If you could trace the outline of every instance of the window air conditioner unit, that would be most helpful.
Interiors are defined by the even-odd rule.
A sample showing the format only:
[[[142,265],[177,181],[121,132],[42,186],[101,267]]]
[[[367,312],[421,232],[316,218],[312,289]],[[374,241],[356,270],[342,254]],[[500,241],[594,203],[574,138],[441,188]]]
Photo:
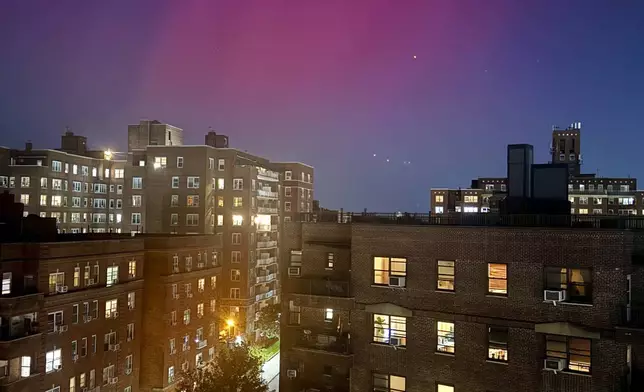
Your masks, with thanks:
[[[74,362],[78,360],[79,359],[79,355],[77,354],[75,355],[73,355],[73,360]]]
[[[134,305],[128,305],[128,309],[131,310],[135,309],[134,308]]]
[[[55,368],[55,370],[58,371],[62,370],[62,365],[58,364],[60,365],[56,365]]]
[[[565,300],[566,298],[566,291],[564,290],[544,290],[544,301],[561,302]]]
[[[296,378],[297,376],[297,370],[293,369],[288,369],[287,372],[287,377],[290,379]]]
[[[389,286],[394,287],[405,287],[405,277],[390,277],[389,280]]]
[[[109,381],[110,384],[117,384],[119,380],[118,377],[112,377],[114,378],[110,378]]]
[[[95,284],[95,280],[93,279],[89,279],[89,285],[91,285]]]
[[[193,294],[191,293],[187,293],[186,296],[188,298],[193,298]]]
[[[402,339],[398,337],[390,337],[389,341],[390,345],[395,346],[401,346],[402,342]]]
[[[66,293],[68,290],[68,286],[57,286],[56,289],[57,292],[60,293]]]
[[[91,316],[87,316],[87,315],[83,317],[84,322],[86,323],[91,321],[92,319],[92,317]]]
[[[554,371],[562,371],[565,367],[566,363],[566,359],[556,358],[548,358],[544,360],[544,368],[545,370]]]
[[[115,311],[111,313],[111,317],[114,318],[118,318],[118,313],[119,312]]]
[[[198,263],[198,268],[204,268],[204,263]]]
[[[67,331],[68,330],[68,326],[66,325],[61,325],[59,326],[58,327],[58,331],[59,333],[63,333]]]

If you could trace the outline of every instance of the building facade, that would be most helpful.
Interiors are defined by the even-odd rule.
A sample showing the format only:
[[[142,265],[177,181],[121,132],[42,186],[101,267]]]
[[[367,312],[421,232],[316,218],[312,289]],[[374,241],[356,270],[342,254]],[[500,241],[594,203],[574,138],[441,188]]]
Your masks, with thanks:
[[[591,214],[598,215],[644,215],[644,191],[637,190],[637,180],[632,178],[599,177],[594,174],[587,174],[581,173],[582,156],[581,151],[581,123],[574,123],[566,129],[553,128],[551,145],[550,150],[552,163],[568,165],[570,177],[568,186],[569,200],[571,204],[571,213],[583,215]],[[507,195],[507,178],[486,178],[474,179],[469,188],[460,189],[432,188],[430,192],[430,207],[432,214],[496,212],[498,208],[498,202]]]
[[[303,163],[295,162],[279,162],[275,164],[283,174],[283,196],[282,205],[284,222],[299,221],[299,215],[303,213],[306,214],[313,212],[314,191],[313,187],[314,175],[314,168]]]
[[[408,218],[359,214],[339,219],[337,215],[327,217],[318,214],[317,221],[285,224],[282,273],[287,276],[283,283],[280,391],[392,391],[473,392],[545,391],[640,391],[644,386],[644,315],[640,307],[644,298],[644,223],[638,218],[614,217],[583,228],[560,225],[556,227],[474,226],[441,223],[427,216]]]
[[[218,318],[214,310],[217,297],[216,284],[220,269],[214,261],[221,248],[220,236],[142,235],[134,237],[115,233],[57,234],[53,219],[50,234],[38,229],[43,238],[31,237],[20,241],[20,227],[40,226],[31,222],[41,218],[29,217],[9,235],[5,232],[0,247],[0,273],[2,277],[2,290],[0,294],[0,392],[46,391],[50,392],[103,391],[123,392],[151,391],[151,386],[163,388],[171,385],[174,366],[193,368],[212,358],[213,339],[208,345],[205,334],[215,334],[210,329]],[[182,343],[188,335],[190,339],[189,348],[175,353],[168,347],[172,338],[181,334]],[[187,313],[188,321],[180,327],[170,326],[172,311]],[[183,283],[185,298],[177,300],[172,287]],[[193,254],[196,259],[193,271],[188,270],[187,259]],[[186,261],[175,270],[175,256],[180,256]],[[187,295],[189,284],[194,284],[194,297]],[[18,242],[4,242],[10,237]],[[205,279],[210,285],[206,292]]]

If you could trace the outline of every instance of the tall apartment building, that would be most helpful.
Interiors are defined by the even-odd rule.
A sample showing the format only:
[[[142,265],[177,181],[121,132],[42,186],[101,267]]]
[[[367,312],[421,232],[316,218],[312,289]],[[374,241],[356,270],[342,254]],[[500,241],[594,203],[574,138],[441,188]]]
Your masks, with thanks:
[[[581,151],[581,123],[574,123],[566,129],[553,128],[550,152],[552,163],[568,165],[570,180],[568,185],[569,199],[571,203],[571,213],[582,215],[592,214],[599,215],[644,215],[644,190],[637,190],[637,180],[632,178],[599,177],[594,174],[587,174],[581,173],[582,156]],[[432,214],[494,212],[498,207],[499,201],[503,200],[507,194],[507,179],[483,177],[473,180],[469,188],[460,189],[432,188],[430,192],[430,202]]]
[[[87,232],[120,232],[123,215],[123,193],[125,161],[108,151],[91,151],[86,149],[86,138],[68,131],[61,137],[61,146],[60,150],[42,149],[33,149],[32,143],[27,142],[24,150],[18,150],[2,148],[0,152],[0,191],[7,190],[15,195],[16,200],[25,205],[25,214],[33,214],[43,217],[56,218],[60,232],[76,233]]]
[[[387,391],[474,392],[549,391],[602,392],[641,391],[644,387],[644,229],[644,221],[637,217],[587,218],[593,225],[573,225],[569,219],[560,221],[509,219],[502,225],[492,219],[475,227],[463,221],[421,215],[405,218],[395,215],[348,214],[344,217],[319,213],[316,221],[285,223],[284,235],[283,282],[280,391]]]
[[[313,191],[313,176],[314,168],[303,163],[295,162],[277,162],[276,165],[283,174],[283,184],[284,190],[282,206],[283,212],[284,222],[299,221],[299,214],[313,212],[313,202],[314,198]]]
[[[2,240],[0,244],[0,274],[2,278],[0,297],[0,392],[63,391],[98,391],[129,392],[159,390],[172,387],[175,368],[181,366],[193,368],[212,357],[213,340],[209,345],[203,331],[218,320],[209,301],[216,300],[212,284],[221,269],[211,259],[221,248],[219,236],[144,235],[135,237],[113,233],[57,234],[54,220],[30,216],[22,219],[22,205],[13,206],[4,194],[0,203]],[[195,297],[186,295],[177,300],[173,294],[173,286],[195,284]],[[180,312],[189,320],[179,327],[171,327],[172,315]],[[170,346],[174,336],[183,343],[188,335],[191,344],[174,349]],[[175,259],[179,255],[186,263],[175,269]],[[191,271],[187,264],[191,255],[196,261]],[[203,281],[207,278],[210,285],[207,292]]]

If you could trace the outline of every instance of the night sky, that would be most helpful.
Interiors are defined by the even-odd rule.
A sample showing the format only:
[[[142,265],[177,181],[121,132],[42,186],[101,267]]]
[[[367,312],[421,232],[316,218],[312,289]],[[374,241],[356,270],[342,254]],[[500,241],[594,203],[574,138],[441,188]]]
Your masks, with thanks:
[[[546,161],[552,126],[582,121],[583,170],[606,176],[639,177],[644,188],[643,164],[644,126],[644,1],[626,0],[440,0],[109,0],[0,0],[0,145],[19,147],[29,138],[40,148],[56,148],[65,126],[89,138],[90,147],[125,150],[127,125],[143,118],[156,119],[183,128],[186,144],[201,144],[208,127],[230,136],[232,146],[276,160],[302,161],[316,167],[316,196],[325,207],[379,211],[428,211],[429,188],[467,186],[474,176],[505,176],[505,148],[508,143],[533,143],[538,161]]]

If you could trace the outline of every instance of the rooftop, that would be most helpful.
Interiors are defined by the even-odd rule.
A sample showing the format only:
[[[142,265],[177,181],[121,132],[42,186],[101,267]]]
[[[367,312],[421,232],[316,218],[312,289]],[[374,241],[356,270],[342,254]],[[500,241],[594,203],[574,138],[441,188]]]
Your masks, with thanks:
[[[318,223],[322,222],[348,224],[391,224],[429,226],[463,226],[486,227],[546,227],[586,229],[640,230],[644,230],[644,216],[594,215],[575,215],[519,214],[469,213],[461,213],[434,215],[426,213],[378,213],[366,212],[356,213],[340,211],[322,211],[315,213],[302,213],[298,218],[298,222],[309,223]]]

